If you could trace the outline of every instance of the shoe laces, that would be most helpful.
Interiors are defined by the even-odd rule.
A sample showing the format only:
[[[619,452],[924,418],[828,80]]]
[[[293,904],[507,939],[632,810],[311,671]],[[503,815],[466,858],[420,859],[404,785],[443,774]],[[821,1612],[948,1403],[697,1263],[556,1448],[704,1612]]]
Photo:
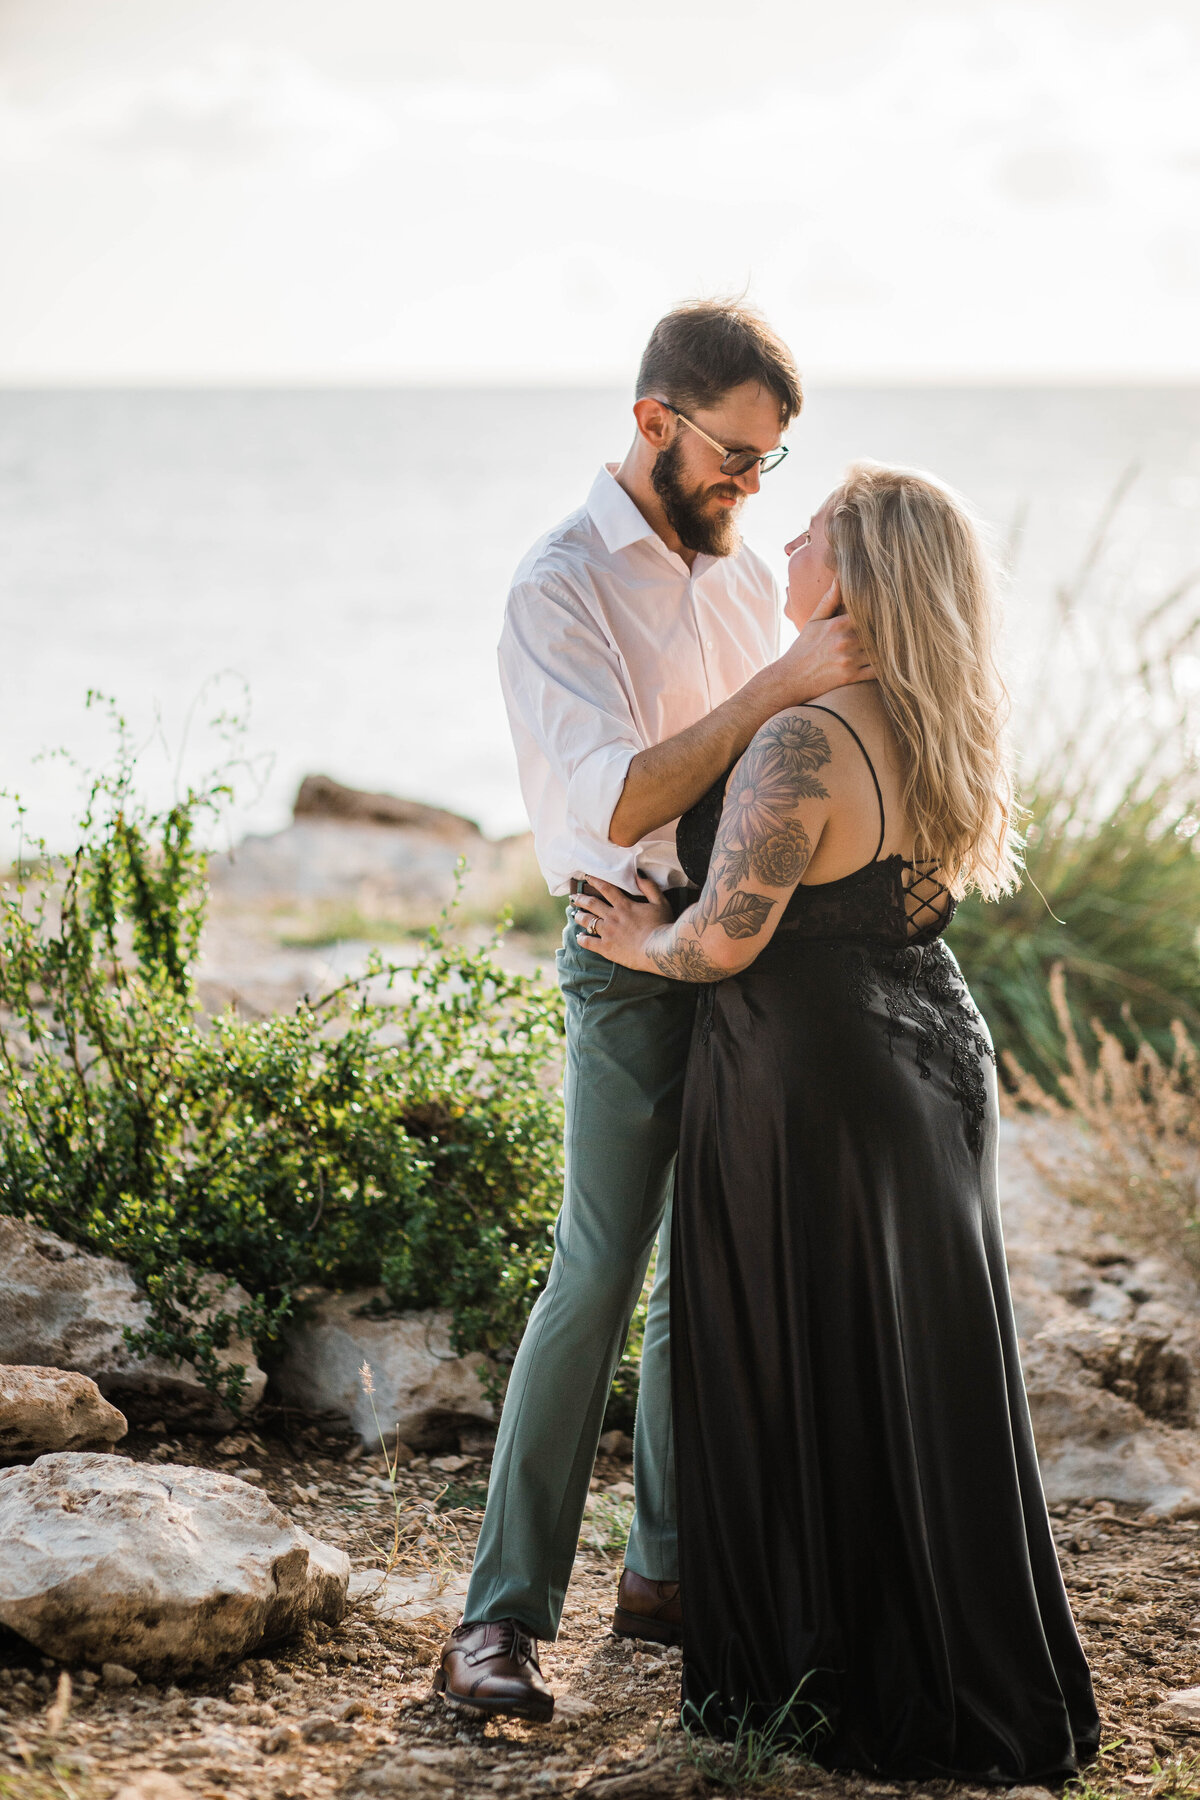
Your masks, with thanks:
[[[531,1636],[513,1620],[500,1621],[504,1635],[499,1641],[504,1651],[518,1661],[531,1661],[536,1665],[536,1657]]]
[[[489,1650],[493,1648],[517,1661],[528,1661],[539,1667],[532,1637],[513,1618],[489,1622],[485,1644]],[[465,1623],[455,1628],[452,1636],[465,1637],[479,1627]]]

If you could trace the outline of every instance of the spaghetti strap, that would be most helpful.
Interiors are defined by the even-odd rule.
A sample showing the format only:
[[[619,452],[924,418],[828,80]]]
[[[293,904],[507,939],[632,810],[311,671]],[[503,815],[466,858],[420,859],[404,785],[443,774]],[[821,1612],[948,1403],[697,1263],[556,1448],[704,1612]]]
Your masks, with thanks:
[[[858,733],[846,719],[834,709],[812,702],[804,703],[806,710],[821,710],[838,719],[854,739],[869,769],[876,792],[880,817],[880,830],[878,842],[871,862],[878,861],[883,845],[886,832],[884,803],[881,789],[873,763]]]

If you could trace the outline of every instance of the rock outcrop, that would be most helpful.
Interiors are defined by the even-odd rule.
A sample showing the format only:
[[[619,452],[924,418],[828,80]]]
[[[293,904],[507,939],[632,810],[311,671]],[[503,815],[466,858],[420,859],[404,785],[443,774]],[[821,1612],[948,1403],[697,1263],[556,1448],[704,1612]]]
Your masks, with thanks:
[[[0,1462],[52,1452],[109,1446],[127,1434],[127,1422],[122,1413],[104,1399],[94,1381],[80,1374],[47,1367],[0,1365]]]
[[[298,1631],[314,1618],[333,1624],[344,1615],[350,1568],[345,1553],[320,1543],[292,1524],[258,1488],[227,1474],[173,1464],[137,1465],[122,1457],[69,1453],[44,1456],[31,1466],[0,1470],[0,1622],[47,1655],[68,1663],[117,1664],[150,1676],[212,1669]]]
[[[448,810],[382,793],[367,792],[343,785],[324,775],[310,775],[303,779],[293,807],[293,819],[317,819],[342,823],[359,823],[420,830],[460,846],[482,838],[480,827],[473,821]]]
[[[1031,1122],[1005,1122],[1000,1163],[1007,1252],[1024,1369],[1044,1486],[1050,1502],[1100,1498],[1133,1504],[1164,1515],[1200,1514],[1200,1293],[1184,1273],[1155,1258],[1143,1257],[1096,1227],[1095,1217],[1056,1194],[1044,1171],[1068,1152],[1060,1138]]]
[[[142,1328],[148,1315],[147,1303],[125,1264],[78,1249],[54,1234],[11,1217],[0,1216],[0,1363],[35,1365],[74,1371],[92,1378],[101,1393],[137,1423],[162,1419],[177,1425],[194,1424],[228,1430],[234,1416],[203,1386],[190,1363],[175,1365],[163,1358],[136,1355],[125,1343],[122,1327]],[[254,1410],[267,1383],[248,1342],[236,1339],[216,1355],[225,1366],[243,1365],[248,1373],[242,1411]],[[248,1300],[243,1290],[234,1286],[220,1303],[234,1309]]]
[[[487,1367],[482,1356],[456,1357],[450,1344],[449,1315],[435,1310],[381,1317],[367,1309],[383,1300],[382,1290],[363,1290],[324,1297],[305,1321],[288,1332],[281,1360],[271,1370],[272,1389],[281,1399],[312,1415],[337,1417],[352,1424],[366,1444],[378,1443],[378,1429],[416,1447],[434,1447],[456,1438],[456,1426],[494,1420],[495,1410],[485,1395],[482,1376]],[[374,1395],[367,1394],[361,1372],[364,1364],[369,1368]]]

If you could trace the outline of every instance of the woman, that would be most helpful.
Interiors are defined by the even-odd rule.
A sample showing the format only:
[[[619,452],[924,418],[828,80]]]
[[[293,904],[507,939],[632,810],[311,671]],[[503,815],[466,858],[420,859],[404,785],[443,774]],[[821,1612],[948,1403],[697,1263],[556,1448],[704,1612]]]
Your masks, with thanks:
[[[991,1041],[942,936],[963,893],[997,897],[1018,881],[1009,778],[1000,743],[1001,688],[991,656],[991,587],[978,535],[961,501],[925,475],[860,463],[789,547],[788,617],[803,626],[834,577],[877,677],[769,720],[727,779],[679,822],[679,856],[702,898],[674,923],[649,882],[644,905],[597,881],[604,899],[577,898],[581,942],[619,964],[703,984],[688,1071],[672,1247],[672,1350],[685,1630],[684,1703],[715,1733],[779,1715],[830,1766],[1013,1783],[1068,1776],[1098,1747],[1098,1719],[1050,1534],[1018,1359],[996,1196],[997,1100]]]

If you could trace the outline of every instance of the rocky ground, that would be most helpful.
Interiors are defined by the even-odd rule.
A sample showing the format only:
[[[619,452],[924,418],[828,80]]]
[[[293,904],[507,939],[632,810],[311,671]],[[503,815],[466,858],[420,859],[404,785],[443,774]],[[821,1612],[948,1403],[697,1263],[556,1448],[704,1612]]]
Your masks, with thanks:
[[[340,1437],[307,1423],[278,1373],[252,1423],[223,1439],[176,1423],[113,1438],[112,1453],[140,1463],[218,1468],[259,1486],[298,1526],[349,1554],[354,1570],[348,1616],[213,1675],[154,1685],[113,1664],[63,1669],[0,1629],[0,1800],[332,1800],[584,1794],[591,1800],[697,1800],[706,1793],[822,1796],[983,1795],[984,1790],[837,1778],[751,1743],[739,1762],[679,1729],[679,1654],[615,1640],[608,1628],[631,1510],[630,1463],[618,1454],[601,1456],[559,1641],[543,1648],[543,1665],[559,1699],[551,1727],[463,1722],[430,1693],[440,1645],[459,1610],[488,1480],[488,1428],[461,1403],[456,1453],[416,1455],[390,1481],[382,1458],[362,1452],[346,1401]],[[1110,1238],[1046,1176],[1061,1149],[1007,1123],[1002,1160],[1006,1233],[1036,1431],[1063,1569],[1094,1674],[1104,1727],[1104,1754],[1072,1790],[1077,1800],[1122,1795],[1200,1800],[1200,1706],[1169,1699],[1200,1681],[1200,1290],[1179,1272]],[[206,1003],[269,1013],[356,971],[381,932],[399,962],[417,956],[417,932],[447,896],[458,854],[468,854],[487,879],[471,902],[477,932],[498,893],[518,896],[529,848],[519,840],[490,848],[466,822],[445,818],[399,834],[379,796],[327,796],[272,840],[251,840],[214,872],[213,910],[200,977]],[[56,1369],[88,1370],[134,1421],[194,1419],[180,1375],[146,1363],[131,1375],[120,1329],[137,1300],[121,1267],[28,1239],[10,1220],[0,1256],[0,1363],[22,1365],[20,1396]],[[394,1367],[346,1302],[332,1324],[352,1338],[351,1383],[358,1403],[357,1365],[370,1360],[384,1418],[403,1417],[402,1387],[428,1388],[427,1368]],[[542,897],[504,947],[513,967],[546,966],[559,918]],[[313,1330],[295,1354],[316,1376],[324,1340]],[[8,1450],[15,1460],[31,1449],[14,1423]],[[92,1417],[88,1443],[104,1437]]]
[[[133,1682],[120,1670],[70,1669],[70,1701],[59,1669],[12,1637],[0,1642],[0,1794],[7,1800],[108,1800],[117,1793],[141,1800],[322,1800],[326,1797],[536,1795],[583,1792],[595,1800],[678,1800],[707,1792],[824,1795],[982,1794],[983,1790],[838,1778],[787,1760],[739,1775],[721,1758],[706,1770],[677,1722],[679,1653],[619,1642],[607,1630],[632,1492],[627,1461],[601,1457],[561,1636],[544,1650],[544,1666],[560,1700],[551,1727],[465,1724],[429,1692],[440,1640],[455,1616],[487,1485],[487,1456],[416,1457],[395,1479],[401,1538],[397,1575],[416,1599],[390,1611],[371,1598],[372,1579],[343,1622],[211,1677],[163,1687]],[[1106,1747],[1079,1800],[1102,1793],[1160,1796],[1200,1793],[1200,1725],[1177,1718],[1162,1704],[1171,1691],[1200,1684],[1200,1525],[1190,1518],[1165,1521],[1108,1503],[1054,1508],[1062,1564],[1097,1683]],[[134,1433],[117,1454],[222,1468],[259,1483],[299,1524],[350,1553],[356,1572],[381,1568],[394,1541],[397,1508],[382,1463],[310,1428],[294,1433],[279,1419],[225,1440]]]

